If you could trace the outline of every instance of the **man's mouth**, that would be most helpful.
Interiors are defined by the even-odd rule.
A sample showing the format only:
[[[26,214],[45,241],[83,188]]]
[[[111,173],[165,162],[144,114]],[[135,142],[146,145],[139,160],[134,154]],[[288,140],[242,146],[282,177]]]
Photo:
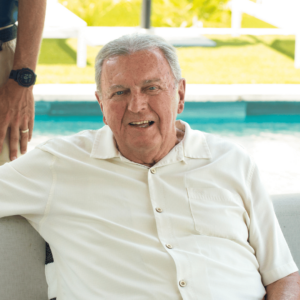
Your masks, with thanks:
[[[138,122],[134,122],[128,123],[132,126],[143,128],[145,128],[149,127],[154,124],[154,121],[140,121]]]

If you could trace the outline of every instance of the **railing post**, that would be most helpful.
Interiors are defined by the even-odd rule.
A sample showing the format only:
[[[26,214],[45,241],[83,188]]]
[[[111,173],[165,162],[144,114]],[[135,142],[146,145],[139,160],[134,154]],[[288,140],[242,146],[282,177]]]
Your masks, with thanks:
[[[151,0],[143,0],[142,2],[142,6],[141,23],[141,28],[148,29],[150,29],[151,25],[151,19],[150,21],[151,13]]]
[[[242,13],[240,5],[240,0],[232,0],[231,5],[231,11],[232,15],[231,16],[231,20],[232,36],[239,36],[240,34],[241,25],[242,19]]]
[[[87,48],[85,36],[85,31],[86,27],[83,27],[78,30],[77,45],[77,66],[80,67],[86,67],[87,53]]]

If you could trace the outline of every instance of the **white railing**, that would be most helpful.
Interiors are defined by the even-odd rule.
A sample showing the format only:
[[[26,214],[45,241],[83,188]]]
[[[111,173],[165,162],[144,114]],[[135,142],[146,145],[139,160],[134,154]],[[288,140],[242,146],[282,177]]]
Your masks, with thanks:
[[[86,67],[87,51],[85,35],[85,28],[87,27],[87,23],[55,0],[48,0],[47,3],[45,23],[43,35],[43,38],[69,38],[74,37],[78,39],[77,46],[77,67]]]
[[[300,0],[261,0],[255,3],[249,0],[232,0],[231,4],[232,16],[232,35],[237,36],[241,34],[247,30],[241,28],[242,14],[246,13],[281,29],[292,34],[295,34],[296,39],[295,50],[295,68],[300,68],[300,47],[299,43],[300,33]]]

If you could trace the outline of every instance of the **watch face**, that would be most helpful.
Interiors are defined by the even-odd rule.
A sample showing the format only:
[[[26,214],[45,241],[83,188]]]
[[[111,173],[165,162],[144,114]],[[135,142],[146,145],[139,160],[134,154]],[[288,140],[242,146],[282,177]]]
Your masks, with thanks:
[[[25,69],[20,70],[18,76],[17,80],[19,84],[23,86],[28,87],[34,84],[35,82],[36,76],[32,70],[24,68]]]

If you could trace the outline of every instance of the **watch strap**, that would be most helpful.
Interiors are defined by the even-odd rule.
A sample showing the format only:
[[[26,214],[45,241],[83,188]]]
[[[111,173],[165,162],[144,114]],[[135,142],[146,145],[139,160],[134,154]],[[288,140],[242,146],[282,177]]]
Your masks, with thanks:
[[[19,70],[12,70],[10,73],[9,77],[10,79],[14,79],[16,82],[18,73]]]

